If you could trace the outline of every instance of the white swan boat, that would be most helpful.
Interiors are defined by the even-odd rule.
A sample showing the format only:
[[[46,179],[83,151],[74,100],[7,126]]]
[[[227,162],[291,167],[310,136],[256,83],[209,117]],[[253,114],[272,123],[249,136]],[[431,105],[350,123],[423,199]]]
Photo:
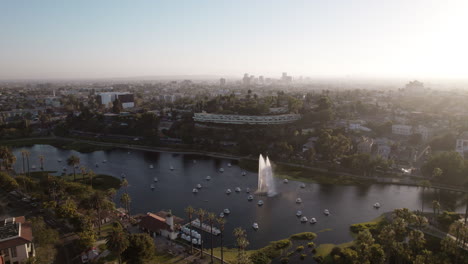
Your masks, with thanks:
[[[255,198],[251,195],[249,195],[247,198],[248,201],[251,201]]]
[[[205,180],[206,178],[206,181],[210,181],[211,180],[211,176],[206,176]]]
[[[324,214],[328,216],[330,213],[328,209],[325,209],[324,212]]]
[[[305,183],[301,183],[300,186],[300,188],[305,188],[306,187]]]
[[[373,206],[375,207],[373,208],[379,209],[381,207],[380,203],[376,202]]]
[[[154,177],[153,180],[154,182],[158,182],[158,178],[156,177]]]
[[[296,213],[297,218],[298,217],[302,216],[302,211],[300,210],[299,209]]]
[[[296,203],[300,204],[301,202],[302,204],[302,199],[301,198],[297,198],[296,201]]]
[[[227,189],[226,192],[226,194],[231,194],[232,190],[231,192],[231,189]]]
[[[301,217],[300,221],[303,223],[304,223],[308,222],[308,218],[306,216],[302,216],[304,217]]]
[[[260,200],[257,202],[258,206],[261,206],[265,203],[261,200]]]
[[[153,169],[154,167],[151,163],[149,166],[150,169]]]
[[[287,184],[289,182],[288,179],[284,179],[283,182],[283,183]]]
[[[317,222],[316,218],[311,218],[310,221],[311,225],[312,224],[318,223]]]
[[[198,189],[195,188],[191,191],[194,193],[198,193]]]
[[[220,168],[219,170],[220,172],[224,172],[224,168]]]
[[[241,192],[241,188],[240,187],[236,187],[235,190],[235,192]]]
[[[230,210],[227,208],[223,210],[223,213],[226,214],[230,214]]]
[[[252,229],[258,230],[259,226],[258,223],[254,222],[256,223],[253,223],[252,227],[254,228]]]
[[[197,189],[201,189],[202,187],[202,185],[201,184],[197,184],[196,187]]]

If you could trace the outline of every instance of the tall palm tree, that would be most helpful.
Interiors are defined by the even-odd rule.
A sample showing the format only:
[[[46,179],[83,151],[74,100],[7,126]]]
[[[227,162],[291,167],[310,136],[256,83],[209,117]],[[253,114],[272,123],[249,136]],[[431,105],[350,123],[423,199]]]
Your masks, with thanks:
[[[421,180],[423,181],[420,181],[418,185],[422,187],[422,207],[421,214],[423,214],[424,208],[424,193],[426,188],[430,188],[431,187],[431,183],[430,182],[426,180]]]
[[[432,204],[434,216],[433,215],[435,221],[437,219],[436,214],[436,212],[438,216],[440,208],[440,204],[437,200],[433,200]]]
[[[122,179],[121,186],[121,187],[125,189],[125,192],[127,192],[127,188],[129,184],[127,180],[125,178],[123,181]]]
[[[22,149],[21,151],[22,159],[22,170],[23,174],[26,174],[25,163],[26,150]]]
[[[10,170],[12,166],[16,161],[16,156],[10,151],[12,150],[7,147],[3,146],[0,146],[0,160],[1,158],[6,171]]]
[[[129,243],[127,235],[123,230],[120,224],[117,221],[117,226],[113,228],[111,232],[107,235],[106,240],[106,245],[108,249],[116,255],[118,256],[119,264],[121,264],[122,263],[121,258],[121,254],[126,250],[129,245]]]
[[[210,212],[209,214],[208,212],[207,219],[210,226],[210,235],[211,259],[211,263],[214,263],[213,254],[213,225],[216,219],[216,217],[214,213]]]
[[[44,163],[45,157],[42,155],[39,156],[40,168],[43,172],[44,170]]]
[[[80,172],[82,176],[82,182],[84,185],[84,177],[87,173],[86,167],[82,166],[80,168]]]
[[[216,220],[218,224],[219,228],[221,232],[220,234],[221,246],[221,263],[224,264],[223,247],[223,241],[224,229],[226,221],[224,218],[217,218]]]
[[[190,244],[191,248],[190,249],[190,253],[193,254],[193,249],[192,236],[191,231],[192,233],[192,219],[194,212],[195,214],[195,209],[193,207],[189,206],[185,208],[185,213],[186,211],[189,221],[190,230],[189,234],[190,240]]]
[[[90,196],[91,207],[96,210],[96,214],[98,222],[98,234],[102,233],[101,232],[101,211],[104,201],[105,198],[101,192],[95,192]]]
[[[121,196],[120,202],[124,204],[127,214],[128,215],[130,214],[129,209],[129,205],[131,201],[131,199],[130,195],[126,192]]]
[[[93,188],[93,179],[95,178],[96,174],[91,169],[87,171],[89,172],[87,173],[91,188]],[[115,188],[114,191],[115,192]],[[115,195],[115,193],[113,194]]]
[[[70,156],[67,160],[67,165],[71,166],[73,167],[73,171],[74,181],[76,181],[76,168],[75,168],[80,162],[80,161],[79,157],[78,157],[74,155]]]
[[[242,228],[240,227],[238,227],[234,229],[233,233],[237,240],[246,235],[246,231]],[[240,246],[238,244],[238,251],[240,255],[240,250],[241,250]]]
[[[198,216],[200,221],[200,228],[201,232],[200,233],[201,237],[200,239],[201,243],[200,258],[203,258],[203,233],[202,224],[204,220],[205,214],[206,216],[206,211],[204,209],[200,208],[196,212]]]
[[[30,166],[29,159],[30,153],[29,151],[25,151],[25,154],[27,162],[27,167],[28,177],[30,177]]]

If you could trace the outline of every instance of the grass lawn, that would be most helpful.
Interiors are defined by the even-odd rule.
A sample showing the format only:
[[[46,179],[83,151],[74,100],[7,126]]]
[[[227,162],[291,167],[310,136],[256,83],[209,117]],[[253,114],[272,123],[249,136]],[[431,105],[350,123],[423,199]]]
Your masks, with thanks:
[[[102,190],[104,191],[111,188],[118,189],[120,188],[121,180],[115,177],[109,175],[101,174],[97,174],[93,179],[92,183],[93,189]],[[89,178],[85,175],[83,179],[82,175],[77,173],[76,176],[76,181],[82,183],[89,185],[90,185]],[[73,173],[65,175],[61,177],[69,181],[73,181]]]
[[[320,244],[316,249],[316,256],[320,256],[324,258],[330,254],[331,250],[335,247],[339,247],[343,249],[351,246],[354,244],[354,241],[349,241],[351,242],[348,242],[336,245],[337,244]]]

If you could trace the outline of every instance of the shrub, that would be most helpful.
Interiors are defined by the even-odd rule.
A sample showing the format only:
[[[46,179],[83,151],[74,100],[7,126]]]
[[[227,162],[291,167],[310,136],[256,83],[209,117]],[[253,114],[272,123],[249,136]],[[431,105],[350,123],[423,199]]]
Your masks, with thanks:
[[[377,223],[364,223],[362,224],[354,224],[350,226],[350,228],[351,232],[356,233],[356,234],[367,229],[369,229],[371,231],[377,228]]]
[[[337,247],[334,247],[331,251],[330,255],[333,256],[342,254],[341,253],[341,248]]]
[[[304,260],[307,255],[305,254],[301,254],[300,259],[303,260]]]
[[[288,257],[292,256],[295,252],[293,251],[289,252],[287,254]]]
[[[251,260],[253,264],[267,264],[271,262],[271,259],[261,250],[257,251],[254,252],[254,253],[250,255],[250,260]]]
[[[281,250],[277,249],[270,245],[268,246],[263,248],[259,250],[257,251],[259,251],[266,255],[267,257],[271,259],[279,257],[281,254]]]
[[[323,261],[323,257],[319,256],[316,256],[312,258],[318,263],[322,263]]]
[[[298,246],[296,249],[297,252],[299,252],[303,250],[304,250],[304,246]]]
[[[315,243],[314,242],[310,242],[306,245],[310,248],[315,248]]]
[[[458,213],[454,212],[451,212],[445,211],[440,215],[438,217],[438,221],[442,228],[446,229],[454,222],[460,218],[460,216]]]
[[[316,238],[318,236],[315,233],[311,232],[305,232],[301,233],[295,234],[290,237],[290,239],[295,240],[312,240]]]
[[[270,243],[270,245],[276,249],[283,249],[291,246],[292,243],[291,242],[289,239],[285,239],[276,241]]]
[[[286,258],[282,258],[281,261],[282,264],[287,264],[289,261],[289,259],[285,257]]]

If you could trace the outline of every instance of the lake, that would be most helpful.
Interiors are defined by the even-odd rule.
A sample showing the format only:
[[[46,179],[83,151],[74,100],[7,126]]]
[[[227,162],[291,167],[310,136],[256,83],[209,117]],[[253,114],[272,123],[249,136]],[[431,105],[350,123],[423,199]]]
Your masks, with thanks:
[[[141,151],[119,149],[108,151],[98,151],[90,153],[79,153],[75,151],[59,149],[48,145],[36,145],[31,147],[21,148],[30,151],[30,166],[35,165],[39,169],[39,155],[43,155],[45,159],[44,164],[45,170],[53,170],[62,171],[68,157],[74,154],[80,158],[81,165],[90,168],[97,174],[108,174],[119,178],[124,172],[129,183],[128,191],[132,200],[130,213],[135,214],[171,209],[174,214],[185,219],[184,208],[190,205],[196,208],[203,208],[218,215],[226,207],[232,212],[227,217],[225,246],[234,247],[233,228],[240,226],[247,230],[250,248],[257,248],[265,246],[271,241],[285,238],[295,233],[310,231],[318,233],[315,243],[343,243],[352,240],[349,230],[349,225],[374,219],[382,213],[398,208],[420,209],[424,197],[426,211],[432,212],[432,201],[438,196],[443,207],[463,212],[464,205],[457,203],[456,193],[428,191],[427,189],[423,198],[421,188],[405,186],[376,184],[370,185],[349,186],[306,183],[306,188],[300,188],[301,182],[291,181],[285,185],[282,179],[275,178],[276,184],[279,193],[276,197],[256,196],[250,203],[247,199],[246,187],[256,191],[257,183],[257,172],[249,172],[243,177],[241,168],[232,160],[196,155]],[[296,214],[296,210],[302,210],[304,216],[316,218],[318,222],[314,225],[307,223],[302,224]],[[17,158],[15,168],[19,173],[22,169],[22,161],[19,147],[13,151]],[[199,193],[193,195],[192,190],[199,182],[203,186]],[[153,191],[150,187],[154,177],[159,178]],[[258,222],[259,228],[256,232],[251,227],[254,222]],[[378,201],[382,207],[377,210],[372,205]],[[259,199],[264,200],[264,205],[260,207],[256,204]],[[331,214],[327,217],[323,213],[324,209],[329,209]],[[302,200],[301,205],[294,202],[299,196]],[[243,192],[237,193],[233,190],[239,186]],[[227,196],[225,192],[229,187],[233,193]],[[211,181],[204,180],[209,174]],[[220,167],[224,168],[224,173],[219,172]],[[117,206],[121,203],[116,198]],[[170,166],[174,166],[174,170],[170,170]],[[73,170],[68,166],[69,173]],[[232,163],[231,168],[226,165]]]

